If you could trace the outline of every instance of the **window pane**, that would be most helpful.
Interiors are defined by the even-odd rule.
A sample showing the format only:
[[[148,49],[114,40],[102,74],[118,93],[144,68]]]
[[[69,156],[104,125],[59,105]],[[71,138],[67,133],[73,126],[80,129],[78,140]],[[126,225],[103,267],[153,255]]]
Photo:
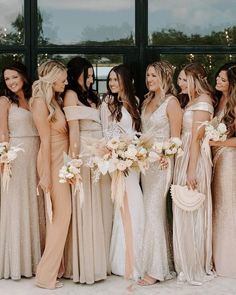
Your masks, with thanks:
[[[10,45],[15,44],[23,44],[24,42],[24,0],[14,0],[8,1],[4,0],[0,0],[1,13],[0,14],[0,44]]]
[[[135,0],[121,0],[117,1],[103,0],[98,1],[96,0],[69,0],[65,1],[51,0],[38,0],[39,28],[39,44],[85,44],[94,45],[98,44],[111,45],[134,45],[135,12]]]
[[[148,12],[149,19],[148,23],[149,27],[149,44],[158,45],[226,45],[228,46],[236,44],[236,23],[235,19],[236,9],[235,0],[188,0],[187,2],[184,0],[178,0],[173,8],[173,1],[159,0],[148,0],[149,7]]]
[[[205,69],[207,70],[209,83],[210,82],[214,87],[215,79],[215,74],[220,67],[221,66],[225,63],[228,62],[233,61],[236,59],[236,55],[228,54],[222,55],[214,54],[216,55],[210,54],[184,54],[186,55],[180,54],[175,55],[169,54],[161,54],[161,60],[167,60],[173,64],[176,68],[175,74],[177,76],[183,66],[191,62],[198,62],[204,65]]]
[[[106,79],[110,69],[116,65],[123,63],[123,55],[117,55],[113,54],[109,55],[101,55],[89,54],[85,55],[81,54],[80,56],[87,58],[92,64],[94,68],[95,79],[93,87],[101,96],[107,91],[106,86]],[[61,61],[65,64],[67,64],[69,60],[78,55],[65,54],[57,55],[40,54],[39,56],[38,54],[38,65],[42,62],[48,59],[56,59]]]

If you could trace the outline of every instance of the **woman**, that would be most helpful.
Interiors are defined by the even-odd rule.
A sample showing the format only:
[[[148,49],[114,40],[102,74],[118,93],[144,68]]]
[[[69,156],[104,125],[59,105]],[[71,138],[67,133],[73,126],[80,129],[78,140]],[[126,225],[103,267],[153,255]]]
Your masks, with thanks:
[[[176,159],[174,174],[174,184],[183,186],[187,185],[188,189],[195,190],[205,195],[205,200],[202,207],[194,211],[186,211],[179,208],[173,201],[173,235],[174,257],[175,267],[178,274],[179,281],[187,281],[191,284],[198,285],[210,278],[212,267],[212,213],[211,190],[210,186],[211,182],[211,160],[206,154],[202,146],[202,141],[204,134],[204,127],[201,126],[202,122],[211,120],[213,114],[212,95],[212,91],[207,81],[206,72],[200,64],[192,63],[185,66],[178,76],[178,84],[183,94],[188,94],[189,101],[184,110],[182,134],[183,151],[183,155]]]
[[[144,277],[139,281],[139,285],[151,285],[157,282],[172,278],[171,270],[174,270],[170,260],[170,243],[168,234],[166,202],[167,194],[172,180],[174,164],[171,158],[170,166],[165,169],[159,169],[159,163],[153,163],[143,176],[141,176],[144,200],[145,216],[144,241],[143,246],[143,264],[142,268]],[[146,84],[149,91],[143,104],[142,115],[142,129],[143,133],[150,133],[157,141],[162,142],[172,137],[180,137],[182,118],[182,111],[179,103],[175,95],[175,89],[173,83],[174,67],[167,61],[153,62],[147,67],[146,74]]]
[[[132,170],[125,179],[125,187],[126,193],[124,199],[124,208],[115,207],[111,244],[110,256],[111,268],[112,273],[130,278],[137,279],[141,274],[141,264],[142,242],[144,221],[143,198],[139,183],[139,174]],[[119,65],[112,68],[108,75],[107,82],[108,95],[102,105],[101,113],[104,135],[107,139],[124,134],[132,135],[135,131],[140,131],[141,120],[138,110],[138,102],[133,91],[132,79],[129,71],[125,65]]]
[[[68,183],[61,184],[58,177],[60,168],[63,166],[63,152],[68,153],[68,133],[66,121],[63,113],[61,109],[61,101],[59,93],[63,92],[67,81],[67,71],[65,66],[59,61],[48,60],[40,65],[38,71],[39,79],[34,82],[31,103],[31,107],[35,124],[38,130],[41,142],[40,149],[38,155],[38,170],[40,178],[39,184],[45,193],[46,199],[48,217],[46,229],[46,243],[43,255],[37,268],[36,279],[36,285],[43,288],[51,289],[62,287],[62,283],[57,281],[57,277],[62,275],[63,269],[62,265],[59,275],[59,270],[62,260],[65,243],[71,216],[71,200],[70,187]]]
[[[106,279],[107,273],[111,273],[108,259],[109,255],[112,220],[112,205],[110,197],[110,179],[108,175],[101,178],[98,182],[94,183],[92,170],[85,165],[81,169],[81,173],[85,198],[82,207],[80,205],[80,193],[73,197],[72,240],[72,263],[73,281],[83,283],[92,284],[97,281]],[[86,140],[94,139],[98,140],[102,138],[102,130],[100,116],[100,101],[98,96],[92,89],[94,74],[92,64],[87,60],[78,56],[69,61],[68,66],[68,85],[65,92],[64,99],[64,109],[69,126],[70,150],[72,157],[80,155],[84,156],[84,160],[86,163],[86,154],[88,153]]]
[[[0,98],[0,142],[9,142],[10,146],[18,146],[24,150],[17,153],[17,157],[12,164],[12,174],[9,184],[8,189],[4,190],[1,186],[1,195],[0,234],[0,278],[18,280],[22,277],[31,277],[36,271],[36,267],[41,257],[40,245],[39,222],[37,196],[37,177],[36,162],[39,145],[39,139],[37,131],[33,122],[32,115],[29,109],[28,102],[31,95],[31,84],[27,76],[26,67],[17,61],[3,68],[2,74],[5,96]]]
[[[227,139],[223,142],[219,141],[210,141],[210,144],[213,148],[213,178],[212,185],[213,207],[213,260],[216,272],[218,275],[232,278],[236,278],[236,257],[234,253],[236,246],[236,189],[235,185],[236,181],[236,174],[235,170],[236,164],[236,82],[236,62],[232,63],[227,63],[220,68],[216,76],[216,93],[219,100],[215,112],[215,114],[221,122],[226,124],[228,131]]]

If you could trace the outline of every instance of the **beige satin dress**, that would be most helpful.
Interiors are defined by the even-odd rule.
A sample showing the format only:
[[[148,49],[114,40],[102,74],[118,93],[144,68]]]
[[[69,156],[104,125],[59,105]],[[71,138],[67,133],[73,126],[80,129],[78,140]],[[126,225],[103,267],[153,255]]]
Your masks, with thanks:
[[[81,171],[84,193],[84,202],[81,209],[79,192],[73,196],[72,207],[72,263],[72,273],[73,281],[83,283],[92,284],[96,281],[107,279],[107,275],[110,271],[109,255],[112,223],[113,206],[112,206],[110,189],[111,185],[109,175],[101,176],[100,180],[95,183],[93,177],[93,173],[91,169],[83,164]],[[65,107],[64,109],[67,121],[74,120],[79,120],[80,135],[80,153],[83,157],[84,164],[88,160],[86,155],[88,151],[86,139],[102,139],[102,130],[99,109],[81,105]]]
[[[173,203],[173,243],[175,267],[177,272],[179,281],[187,281],[191,284],[198,285],[207,280],[212,278],[212,210],[211,187],[211,177],[212,171],[211,160],[200,146],[200,152],[198,157],[196,174],[198,185],[197,190],[207,196],[202,207],[194,211],[185,211],[179,208]],[[187,171],[189,159],[193,118],[194,111],[202,111],[209,112],[212,116],[214,111],[213,106],[206,102],[198,102],[184,109],[182,135],[183,155],[177,158],[175,164],[173,184],[186,185]]]
[[[141,181],[143,192],[145,215],[145,221],[144,236],[142,256],[142,269],[143,275],[148,275],[160,281],[164,281],[173,277],[173,264],[171,260],[171,247],[170,242],[171,238],[167,220],[167,210],[166,206],[167,200],[167,194],[172,181],[174,164],[173,158],[170,158],[170,166],[166,169],[162,170],[158,167],[160,163],[155,163],[151,164],[145,175],[141,174]],[[168,117],[166,111],[168,103],[174,97],[167,97],[163,103],[150,115],[145,115],[145,109],[144,109],[141,117],[142,121],[142,131],[144,134],[150,132],[158,142],[162,142],[170,138],[170,126]]]
[[[39,146],[39,137],[33,121],[31,112],[12,103],[10,106],[8,116],[9,142],[11,146],[20,146],[24,151],[18,152],[17,157],[12,164],[12,176],[9,183],[8,191],[1,191],[0,200],[1,205],[0,222],[0,278],[18,280],[23,276],[30,277],[36,272],[36,268],[41,256],[39,226],[38,204],[37,191],[37,174],[36,163]]]
[[[213,153],[213,173],[212,186],[213,208],[213,260],[216,272],[219,276],[223,276],[232,278],[236,278],[236,257],[235,253],[236,245],[236,148],[232,147],[213,147],[212,151]],[[217,115],[221,121],[223,117],[223,111]]]
[[[43,288],[54,289],[55,287],[61,263],[71,217],[71,195],[69,183],[59,184],[59,169],[64,165],[63,156],[63,152],[68,153],[68,132],[67,125],[64,114],[58,105],[55,112],[56,121],[50,123],[51,131],[51,174],[52,188],[50,192],[51,197],[53,214],[52,223],[47,220],[46,231],[46,243],[43,255],[37,268],[36,279],[36,285],[37,285]],[[43,174],[44,166],[41,147],[38,156],[38,167],[39,175]],[[62,268],[59,272],[63,272]]]

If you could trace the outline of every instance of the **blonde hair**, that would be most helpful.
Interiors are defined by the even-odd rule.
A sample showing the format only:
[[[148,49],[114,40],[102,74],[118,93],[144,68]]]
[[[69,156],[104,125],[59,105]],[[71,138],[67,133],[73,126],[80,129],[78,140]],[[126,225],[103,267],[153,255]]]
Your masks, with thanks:
[[[197,63],[190,63],[183,68],[183,70],[187,78],[188,92],[189,99],[192,100],[199,96],[203,94],[207,94],[209,96],[213,99],[213,91],[210,85],[207,80],[207,74],[204,68],[201,64]]]
[[[55,95],[52,85],[57,81],[58,77],[62,72],[67,70],[66,66],[62,63],[58,61],[54,60],[49,60],[45,62],[44,62],[40,65],[38,69],[38,73],[39,79],[34,82],[32,86],[32,93],[31,106],[34,100],[34,99],[39,98],[44,99],[48,108],[49,112],[49,114],[48,118],[49,122],[53,122],[56,120],[55,115],[55,107],[52,101],[52,100]]]
[[[146,75],[149,68],[152,67],[154,68],[156,72],[159,79],[160,85],[160,97],[161,101],[165,100],[165,97],[169,94],[176,96],[176,91],[175,87],[173,83],[173,78],[175,70],[175,68],[172,64],[167,61],[161,61],[157,62],[154,62],[148,65],[147,69],[146,70]],[[151,99],[155,96],[155,92],[153,91],[149,91],[145,96],[145,98],[144,105],[148,104]],[[147,77],[146,79],[146,86],[147,84]]]

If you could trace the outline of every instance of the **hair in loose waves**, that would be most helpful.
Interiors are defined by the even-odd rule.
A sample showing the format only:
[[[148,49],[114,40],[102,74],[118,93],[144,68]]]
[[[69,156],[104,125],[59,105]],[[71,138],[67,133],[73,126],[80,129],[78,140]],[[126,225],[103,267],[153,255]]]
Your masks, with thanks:
[[[176,91],[175,87],[173,83],[173,78],[175,70],[175,68],[172,64],[167,61],[157,61],[159,62],[154,62],[148,65],[146,71],[146,84],[148,89],[147,80],[147,73],[150,67],[152,67],[155,69],[158,79],[159,79],[160,97],[161,102],[165,100],[166,96],[169,94],[176,96]],[[154,91],[150,91],[145,95],[145,99],[143,105],[144,106],[149,103],[151,99],[155,97],[155,93]]]
[[[2,75],[3,91],[3,95],[4,95],[13,103],[17,103],[15,104],[19,105],[19,99],[17,95],[8,88],[5,81],[4,74],[6,70],[13,70],[17,72],[21,77],[23,81],[23,85],[22,89],[25,98],[28,102],[31,96],[31,82],[27,74],[27,69],[25,65],[20,62],[18,62],[16,61],[9,64],[2,69]]]
[[[213,90],[207,80],[207,75],[206,71],[202,65],[198,63],[191,63],[184,66],[183,71],[184,71],[187,78],[188,90],[188,95],[190,100],[193,100],[199,96],[203,94],[205,94],[211,97],[212,101],[214,101],[213,92]]]
[[[38,69],[38,73],[39,79],[34,82],[32,88],[32,95],[31,106],[32,104],[34,99],[40,98],[45,100],[47,106],[49,111],[49,115],[48,118],[49,122],[53,122],[56,120],[55,115],[55,107],[52,101],[53,98],[58,99],[59,95],[59,93],[54,93],[53,87],[53,83],[55,83],[62,72],[67,71],[67,69],[64,64],[59,61],[53,60],[49,60],[45,62],[44,62],[40,65]]]
[[[119,122],[122,117],[122,107],[124,102],[126,103],[128,111],[132,117],[133,125],[136,131],[140,131],[141,127],[141,123],[140,114],[138,108],[138,101],[136,96],[134,92],[133,81],[130,71],[126,65],[120,63],[120,65],[113,67],[110,71],[107,78],[108,99],[107,104],[108,102],[108,107],[111,113],[112,118]],[[122,96],[123,97],[119,97],[118,93],[112,93],[112,92],[109,86],[109,81],[111,72],[113,72],[116,74],[119,84],[119,85],[123,87]]]
[[[223,122],[226,124],[228,131],[228,137],[231,137],[235,135],[235,123],[236,117],[235,113],[236,101],[236,64],[235,64],[228,68],[227,73],[229,83],[228,98],[226,105],[226,110],[225,114],[223,118]]]

